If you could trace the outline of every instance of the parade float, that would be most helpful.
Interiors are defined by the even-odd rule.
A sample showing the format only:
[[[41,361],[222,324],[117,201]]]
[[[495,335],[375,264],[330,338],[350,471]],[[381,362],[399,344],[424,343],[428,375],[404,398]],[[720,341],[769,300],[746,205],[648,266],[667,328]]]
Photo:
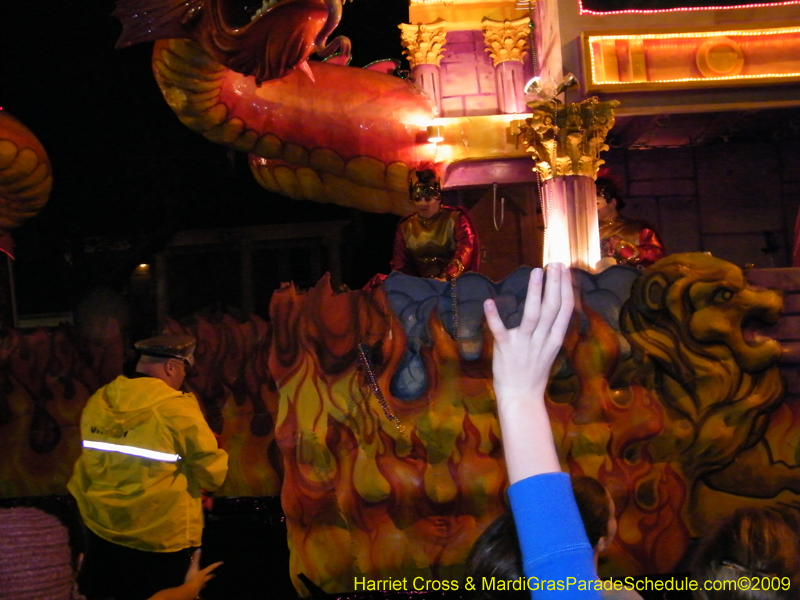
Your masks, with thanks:
[[[751,272],[700,252],[670,255],[644,271],[622,266],[594,272],[600,253],[593,185],[617,107],[615,85],[635,81],[635,107],[652,82],[657,91],[676,81],[642,79],[642,60],[662,56],[645,43],[586,38],[594,71],[580,76],[581,90],[596,90],[602,97],[565,101],[572,84],[563,67],[573,46],[558,40],[571,31],[553,2],[414,2],[402,33],[411,69],[410,78],[398,77],[392,61],[361,70],[347,65],[348,42],[327,42],[342,13],[339,0],[290,0],[263,11],[246,26],[231,25],[223,3],[120,2],[116,13],[124,25],[120,46],[154,40],[153,71],[164,98],[183,123],[212,141],[249,154],[252,173],[263,187],[293,198],[407,215],[409,174],[425,161],[438,165],[445,190],[464,190],[490,258],[486,270],[446,282],[391,274],[380,287],[334,291],[326,277],[308,291],[287,284],[273,296],[269,322],[252,315],[167,320],[164,329],[196,336],[198,373],[188,381],[232,461],[222,497],[279,496],[287,522],[291,577],[300,595],[309,595],[300,574],[329,593],[352,591],[354,579],[418,578],[426,582],[462,579],[466,554],[479,533],[507,507],[502,441],[491,386],[491,340],[483,324],[482,301],[493,296],[509,326],[518,322],[529,268],[556,259],[570,264],[582,295],[549,387],[548,408],[564,470],[596,477],[612,492],[619,513],[620,531],[601,575],[669,573],[675,570],[692,543],[718,518],[741,506],[797,507],[800,409],[792,326],[799,311],[797,273]],[[86,392],[111,378],[121,361],[121,343],[89,350],[66,332],[18,332],[4,339],[2,435],[5,497],[62,494],[79,444],[76,426]],[[738,77],[747,61],[729,66],[704,35],[696,35],[707,79]],[[782,49],[796,47],[798,31],[773,28]],[[780,55],[780,78],[797,80],[800,69]],[[737,32],[731,32],[721,50],[736,55]],[[680,76],[680,85],[708,85]]]

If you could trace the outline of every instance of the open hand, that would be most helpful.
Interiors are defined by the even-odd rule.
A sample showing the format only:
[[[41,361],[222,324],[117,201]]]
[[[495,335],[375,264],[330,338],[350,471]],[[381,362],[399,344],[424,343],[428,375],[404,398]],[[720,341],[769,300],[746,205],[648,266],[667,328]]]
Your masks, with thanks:
[[[208,581],[214,577],[213,571],[224,563],[221,561],[216,562],[201,570],[199,567],[201,560],[202,549],[198,549],[193,553],[191,563],[185,577],[185,584],[197,586],[197,594],[203,588]]]
[[[519,326],[512,329],[506,328],[499,315],[494,301],[490,299],[485,302],[484,306],[487,323],[494,337],[493,372],[493,384],[497,395],[543,395],[550,375],[550,370],[563,343],[573,310],[574,303],[571,277],[568,269],[563,265],[556,263],[547,267],[547,280],[543,295],[543,269],[533,269],[530,276],[523,316]]]

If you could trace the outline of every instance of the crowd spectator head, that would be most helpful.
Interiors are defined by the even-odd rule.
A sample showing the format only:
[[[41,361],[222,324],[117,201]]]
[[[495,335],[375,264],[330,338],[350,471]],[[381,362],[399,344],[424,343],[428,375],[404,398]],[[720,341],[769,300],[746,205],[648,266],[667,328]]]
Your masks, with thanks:
[[[800,546],[795,524],[791,525],[776,511],[744,508],[737,511],[702,542],[693,562],[692,577],[700,583],[700,589],[693,594],[697,600],[796,600],[800,595]],[[723,583],[737,581],[742,578],[758,583],[747,590],[733,589]],[[704,590],[706,581],[716,581],[720,590]]]
[[[522,560],[518,538],[513,517],[510,512],[506,512],[493,521],[476,541],[471,550],[466,563],[466,574],[479,583],[483,578],[509,581],[518,579],[523,576]],[[590,543],[595,552],[595,559],[609,547],[615,536],[617,528],[614,502],[606,488],[595,479],[587,476],[576,476],[571,478],[574,496]],[[530,593],[526,591],[505,590],[501,591],[485,590],[478,584],[474,600],[530,600]]]
[[[0,508],[0,593],[0,597],[18,600],[70,600],[79,598],[75,584],[75,577],[77,557],[71,548],[69,530],[61,520],[53,515],[33,507]]]
[[[595,552],[596,558],[610,547],[616,534],[617,528],[617,521],[615,515],[615,504],[608,490],[597,480],[588,476],[573,476],[571,479],[574,496],[590,543]]]
[[[475,542],[469,554],[466,564],[466,574],[479,584],[483,578],[508,581],[517,580],[523,576],[522,560],[519,542],[513,517],[510,512],[505,512],[493,521]],[[516,591],[512,590],[496,591],[477,584],[474,600],[530,600],[530,592],[525,590]]]

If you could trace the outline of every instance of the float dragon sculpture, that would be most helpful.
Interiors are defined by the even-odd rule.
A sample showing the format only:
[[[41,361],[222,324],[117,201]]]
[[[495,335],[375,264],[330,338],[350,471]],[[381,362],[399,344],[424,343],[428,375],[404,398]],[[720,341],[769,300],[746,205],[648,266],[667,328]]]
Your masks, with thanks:
[[[9,233],[39,212],[47,202],[52,188],[52,170],[49,159],[42,145],[33,133],[18,120],[5,111],[0,110],[0,249],[13,257],[13,245],[10,239]]]
[[[349,55],[349,42],[339,37],[327,45],[327,39],[341,19],[342,0],[287,0],[265,6],[254,15],[237,15],[221,0],[119,0],[116,12],[124,27],[118,46],[154,40],[153,72],[167,102],[184,124],[215,142],[249,153],[252,172],[262,186],[287,196],[360,208],[372,212],[408,213],[407,184],[409,169],[434,158],[432,148],[422,133],[435,114],[432,102],[408,81],[383,72],[309,60],[313,52],[322,57]]]

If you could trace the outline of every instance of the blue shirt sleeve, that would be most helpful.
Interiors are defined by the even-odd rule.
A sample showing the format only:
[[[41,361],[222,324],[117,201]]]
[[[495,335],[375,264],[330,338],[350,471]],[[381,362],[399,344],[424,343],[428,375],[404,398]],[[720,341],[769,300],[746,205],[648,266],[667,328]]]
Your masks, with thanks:
[[[592,600],[601,598],[601,593],[593,589],[594,582],[598,579],[595,569],[593,551],[588,541],[583,524],[574,499],[569,476],[565,473],[551,473],[534,476],[517,482],[510,487],[508,492],[522,552],[524,572],[535,600]]]

